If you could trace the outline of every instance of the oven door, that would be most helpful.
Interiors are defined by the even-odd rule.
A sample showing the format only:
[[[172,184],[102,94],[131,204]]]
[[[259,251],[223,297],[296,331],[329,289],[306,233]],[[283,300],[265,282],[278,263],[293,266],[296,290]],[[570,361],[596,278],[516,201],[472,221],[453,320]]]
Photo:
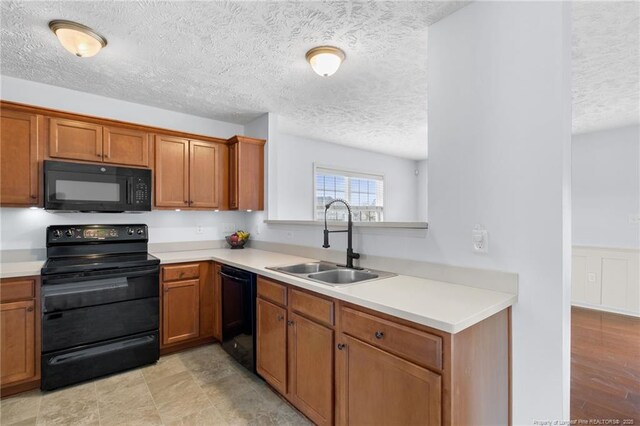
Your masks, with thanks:
[[[150,187],[151,183],[150,170],[125,168],[86,164],[51,161],[45,161],[44,167],[45,193],[45,209],[52,210],[117,212],[132,211],[147,211],[151,209],[150,202]]]
[[[103,273],[54,276],[47,276],[43,281],[42,290],[42,352],[45,353],[148,331],[157,330],[159,325],[159,268],[156,266],[115,272],[109,275]]]

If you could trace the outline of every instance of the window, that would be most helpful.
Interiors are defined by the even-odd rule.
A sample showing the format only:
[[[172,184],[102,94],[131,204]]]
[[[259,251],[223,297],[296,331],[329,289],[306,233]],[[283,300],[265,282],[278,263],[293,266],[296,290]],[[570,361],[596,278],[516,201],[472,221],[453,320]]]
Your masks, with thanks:
[[[384,188],[384,179],[383,175],[350,171],[318,166],[315,166],[314,174],[315,184],[315,210],[316,220],[324,220],[325,206],[328,202],[337,199],[343,199],[350,203],[352,209],[353,221],[372,222],[383,222]],[[343,203],[335,203],[327,213],[327,220],[336,221],[347,221],[349,215]]]

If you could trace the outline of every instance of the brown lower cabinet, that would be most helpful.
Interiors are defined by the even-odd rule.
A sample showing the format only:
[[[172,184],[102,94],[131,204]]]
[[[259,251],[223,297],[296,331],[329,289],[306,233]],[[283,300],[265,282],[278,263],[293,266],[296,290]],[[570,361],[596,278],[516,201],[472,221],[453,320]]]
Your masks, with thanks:
[[[216,318],[216,304],[214,298],[214,276],[212,272],[213,266],[211,262],[192,262],[188,263],[166,265],[161,267],[161,314],[161,353],[166,353],[203,343],[205,341],[213,340],[215,334]]]
[[[289,288],[285,285],[262,277],[258,277],[257,324],[257,371],[266,381],[316,424],[329,425],[333,423],[334,399],[333,384],[334,356],[333,301],[307,293]]]
[[[39,387],[40,373],[40,324],[38,303],[39,277],[24,277],[12,279],[0,279],[0,394],[4,396],[30,389]]]
[[[307,291],[263,277],[258,277],[257,354],[257,371],[271,386],[316,424],[361,425],[445,425],[510,424],[510,309],[506,309],[457,334],[447,333]]]

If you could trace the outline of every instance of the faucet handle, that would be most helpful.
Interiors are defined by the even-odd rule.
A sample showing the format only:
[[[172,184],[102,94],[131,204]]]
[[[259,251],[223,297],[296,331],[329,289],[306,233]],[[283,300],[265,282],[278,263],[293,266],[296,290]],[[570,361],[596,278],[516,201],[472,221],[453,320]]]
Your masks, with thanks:
[[[329,233],[328,229],[325,229],[324,232],[324,242],[322,247],[324,248],[328,248],[330,247],[329,242]]]

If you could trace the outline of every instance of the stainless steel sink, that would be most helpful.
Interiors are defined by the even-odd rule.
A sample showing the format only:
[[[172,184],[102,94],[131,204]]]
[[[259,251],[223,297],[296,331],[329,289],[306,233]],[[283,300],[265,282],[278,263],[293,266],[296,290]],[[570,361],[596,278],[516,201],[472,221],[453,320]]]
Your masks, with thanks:
[[[349,284],[377,278],[380,276],[373,272],[350,269],[336,269],[315,273],[308,275],[308,278],[332,284]]]
[[[308,274],[326,271],[334,270],[338,268],[337,266],[328,263],[316,262],[312,262],[308,263],[305,263],[273,268],[273,269],[277,271],[282,272],[293,274]]]
[[[283,266],[266,268],[326,285],[337,286],[345,286],[380,279],[387,278],[397,275],[392,273],[365,269],[364,270],[352,269],[326,262],[320,261]]]

